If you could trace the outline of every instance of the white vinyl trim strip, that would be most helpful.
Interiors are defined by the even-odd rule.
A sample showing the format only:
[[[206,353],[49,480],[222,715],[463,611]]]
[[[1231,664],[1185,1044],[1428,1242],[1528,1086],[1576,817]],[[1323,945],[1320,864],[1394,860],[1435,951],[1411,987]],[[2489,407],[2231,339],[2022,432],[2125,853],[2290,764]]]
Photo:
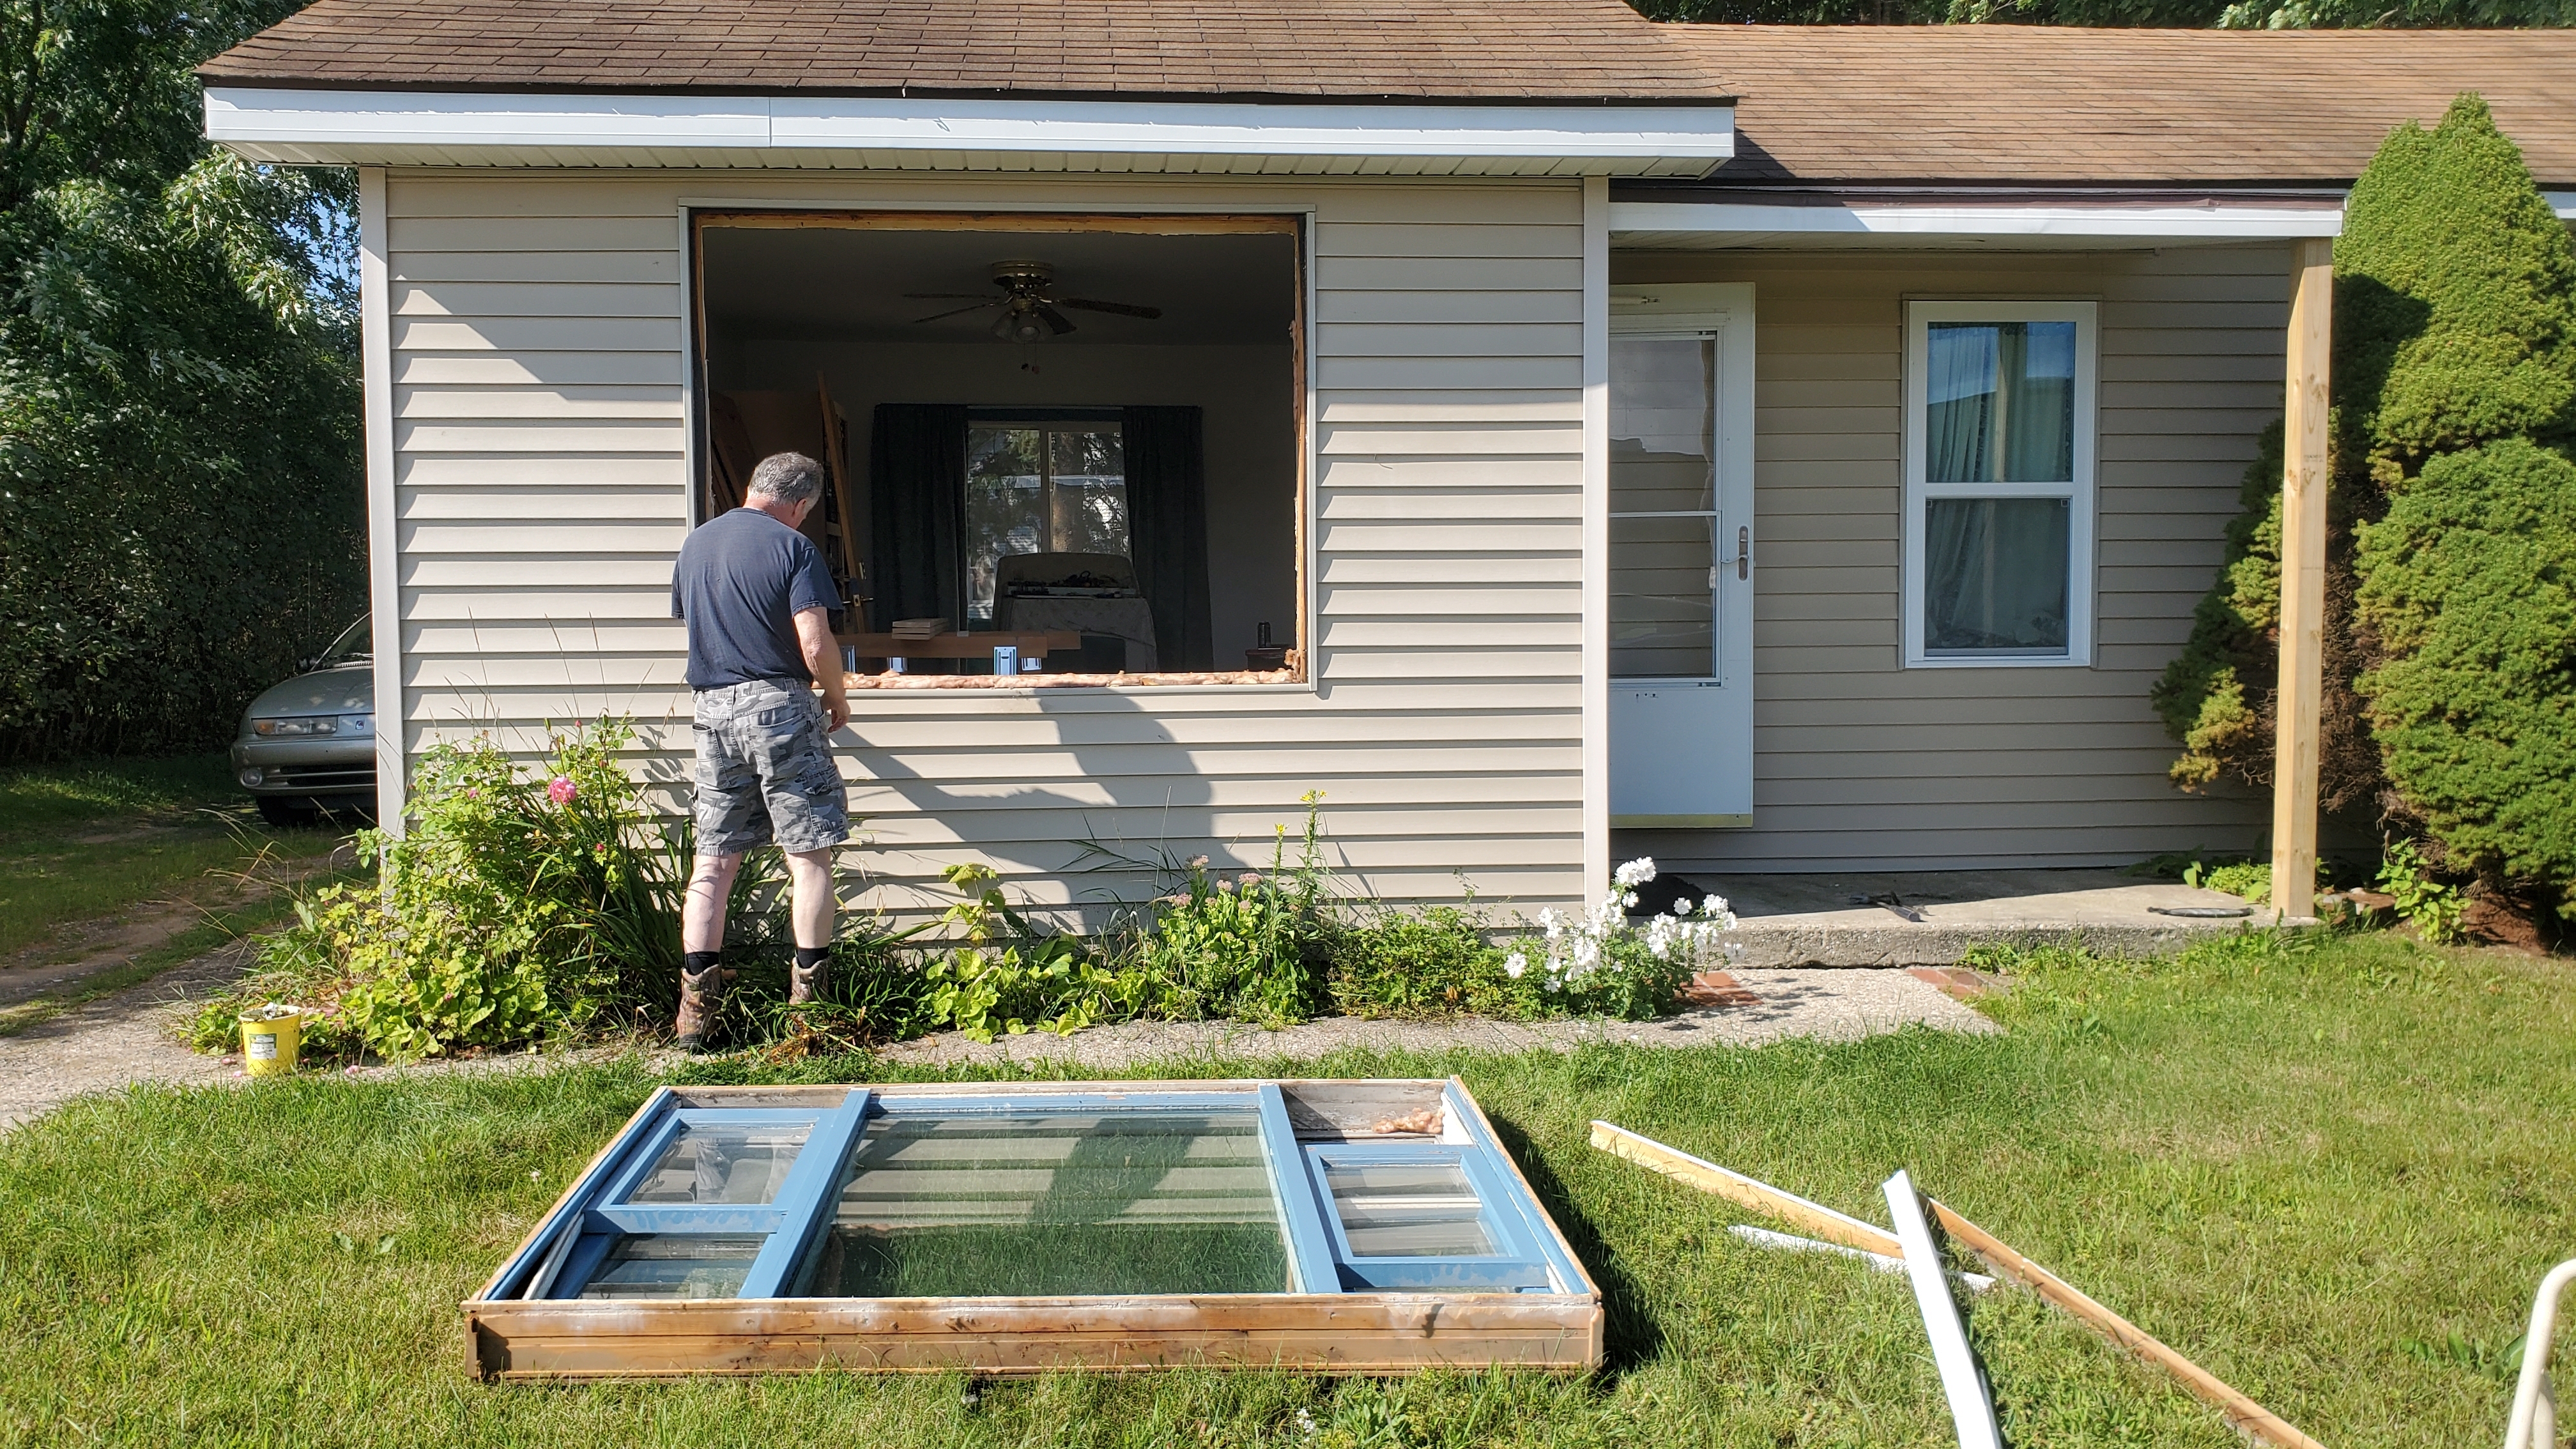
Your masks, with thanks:
[[[1445,106],[847,97],[682,96],[351,91],[209,87],[204,96],[207,136],[252,156],[273,151],[362,162],[387,150],[525,151],[529,158],[596,148],[723,153],[778,151],[1196,156],[1426,157],[1595,163],[1617,171],[1685,159],[1714,164],[1733,155],[1732,109],[1724,106]]]
[[[1827,205],[1729,201],[1725,202],[1613,202],[1612,232],[1733,232],[1911,236],[2181,237],[2254,240],[2338,236],[2343,214],[2335,207],[2233,206],[2091,206]],[[2576,194],[2552,198],[2576,208]]]

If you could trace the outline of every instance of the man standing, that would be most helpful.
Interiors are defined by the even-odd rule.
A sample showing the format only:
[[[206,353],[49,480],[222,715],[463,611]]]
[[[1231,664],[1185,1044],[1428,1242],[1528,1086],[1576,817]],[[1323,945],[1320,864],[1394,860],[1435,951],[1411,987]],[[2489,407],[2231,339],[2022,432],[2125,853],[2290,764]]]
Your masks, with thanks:
[[[701,1051],[723,987],[720,963],[729,897],[745,852],[775,842],[786,855],[791,879],[795,956],[790,1001],[807,1002],[819,995],[836,918],[832,850],[849,837],[846,791],[830,752],[828,735],[849,722],[844,676],[827,613],[843,604],[817,548],[798,529],[819,501],[825,470],[811,458],[787,452],[764,459],[753,473],[744,506],[703,524],[684,540],[673,579],[673,613],[688,624],[688,681],[695,692],[694,865],[683,916],[683,966],[676,1045]]]

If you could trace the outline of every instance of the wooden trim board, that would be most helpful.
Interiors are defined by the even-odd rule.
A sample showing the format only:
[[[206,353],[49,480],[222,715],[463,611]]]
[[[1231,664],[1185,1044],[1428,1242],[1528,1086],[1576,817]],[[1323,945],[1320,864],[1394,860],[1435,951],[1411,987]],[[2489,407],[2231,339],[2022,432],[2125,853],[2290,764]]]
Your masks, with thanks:
[[[1597,1295],[1344,1293],[1330,1295],[1226,1295],[1199,1297],[690,1301],[676,1302],[479,1302],[466,1305],[475,1368],[483,1377],[513,1379],[656,1377],[808,1371],[1035,1373],[1065,1369],[1133,1369],[1212,1365],[1339,1373],[1396,1373],[1436,1366],[1498,1366],[1585,1373],[1599,1365],[1603,1310]]]

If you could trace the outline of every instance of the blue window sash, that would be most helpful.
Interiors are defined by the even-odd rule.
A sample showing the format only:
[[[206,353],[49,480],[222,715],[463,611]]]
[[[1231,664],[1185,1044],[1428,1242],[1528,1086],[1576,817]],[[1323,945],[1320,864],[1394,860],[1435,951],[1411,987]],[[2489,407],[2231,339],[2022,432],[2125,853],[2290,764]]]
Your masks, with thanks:
[[[1329,1202],[1322,1200],[1320,1178],[1311,1173],[1298,1145],[1281,1090],[1276,1084],[1264,1083],[1259,1092],[1261,1132],[1274,1197],[1279,1204],[1295,1270],[1296,1291],[1311,1295],[1343,1292],[1344,1280],[1336,1268]]]
[[[1444,1104],[1463,1141],[1298,1142],[1278,1083],[1217,1090],[881,1096],[856,1088],[832,1111],[677,1107],[672,1088],[657,1088],[613,1149],[594,1162],[550,1219],[494,1280],[494,1297],[571,1298],[583,1288],[622,1234],[761,1235],[766,1238],[736,1297],[744,1299],[784,1298],[817,1239],[829,1227],[848,1161],[870,1117],[957,1117],[1118,1112],[1252,1111],[1290,1253],[1293,1293],[1331,1294],[1355,1291],[1570,1291],[1583,1281],[1500,1146],[1452,1087],[1444,1088]],[[1477,1197],[1479,1222],[1503,1251],[1489,1255],[1446,1257],[1364,1257],[1353,1253],[1322,1171],[1326,1159],[1451,1163],[1461,1167]],[[630,1198],[684,1127],[721,1125],[810,1125],[805,1141],[769,1204],[636,1204]]]

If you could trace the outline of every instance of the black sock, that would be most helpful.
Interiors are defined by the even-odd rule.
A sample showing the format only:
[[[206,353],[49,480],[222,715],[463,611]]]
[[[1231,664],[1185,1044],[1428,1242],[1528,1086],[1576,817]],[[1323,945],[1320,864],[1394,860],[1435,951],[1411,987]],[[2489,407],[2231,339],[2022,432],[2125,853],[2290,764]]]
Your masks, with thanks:
[[[809,970],[824,963],[828,959],[829,947],[806,948],[802,946],[795,948],[795,964],[797,968]]]
[[[719,966],[721,957],[721,951],[684,952],[684,972],[691,975],[696,975]]]

